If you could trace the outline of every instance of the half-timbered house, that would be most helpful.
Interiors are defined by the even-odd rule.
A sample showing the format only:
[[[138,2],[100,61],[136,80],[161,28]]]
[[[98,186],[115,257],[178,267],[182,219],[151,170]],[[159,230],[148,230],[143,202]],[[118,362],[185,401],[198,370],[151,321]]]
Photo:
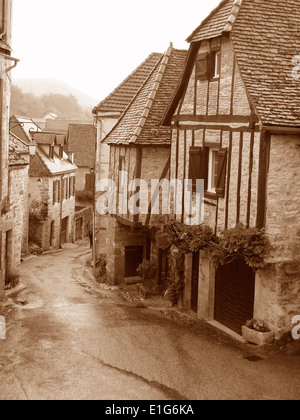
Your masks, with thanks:
[[[299,32],[300,10],[298,1],[260,0],[224,0],[192,34],[188,39],[190,47],[183,78],[163,123],[172,127],[171,178],[188,179],[204,179],[205,198],[203,222],[213,228],[217,234],[240,223],[248,227],[264,227],[274,248],[268,269],[260,270],[256,273],[246,265],[238,262],[222,267],[216,271],[208,252],[202,251],[186,258],[186,271],[185,306],[196,312],[200,318],[219,323],[240,334],[243,323],[252,317],[263,319],[278,335],[291,328],[293,316],[300,313],[300,263],[299,256],[300,194],[298,185],[300,181],[300,80],[297,73],[297,61],[295,57],[300,53],[300,39]]]
[[[151,187],[151,181],[155,179],[160,180],[169,177],[170,161],[171,127],[161,127],[161,123],[181,78],[187,55],[187,51],[177,50],[170,46],[166,53],[157,57],[157,62],[141,87],[117,123],[103,141],[110,146],[110,180],[117,186],[115,190],[108,190],[117,206],[109,208],[109,212],[107,236],[107,268],[108,282],[116,284],[123,283],[126,278],[137,277],[137,266],[145,259],[149,259],[155,251],[151,246],[151,238],[148,231],[149,221],[149,210]],[[139,202],[135,203],[134,196],[138,190]],[[134,202],[137,206],[137,213],[133,210]]]

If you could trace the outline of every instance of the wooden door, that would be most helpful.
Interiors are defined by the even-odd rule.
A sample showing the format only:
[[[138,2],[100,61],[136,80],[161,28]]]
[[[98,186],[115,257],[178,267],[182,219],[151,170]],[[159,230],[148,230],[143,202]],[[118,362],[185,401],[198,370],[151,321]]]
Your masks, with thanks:
[[[131,246],[125,248],[125,277],[135,277],[138,275],[136,269],[137,271],[138,266],[143,262],[143,246]]]
[[[82,217],[78,219],[76,221],[76,241],[83,239],[83,219]]]
[[[242,327],[246,321],[253,318],[254,308],[255,286],[255,272],[242,260],[237,260],[229,264],[222,266],[217,270],[216,275],[215,304],[215,319],[219,322],[241,335],[242,333]]]
[[[66,243],[67,241],[67,231],[68,221],[68,217],[67,217],[63,219],[62,218],[61,235],[61,243],[62,245]]]
[[[198,303],[199,283],[199,272],[200,254],[198,251],[197,253],[193,253],[192,266],[192,272],[191,293],[191,308],[194,312],[198,313]]]

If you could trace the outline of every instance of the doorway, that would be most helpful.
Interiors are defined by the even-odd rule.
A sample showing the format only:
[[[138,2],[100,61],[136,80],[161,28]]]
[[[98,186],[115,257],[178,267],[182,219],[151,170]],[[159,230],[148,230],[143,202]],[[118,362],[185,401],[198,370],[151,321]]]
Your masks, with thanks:
[[[63,219],[62,218],[61,233],[61,243],[62,245],[66,243],[67,241],[67,235],[68,221],[68,217],[67,217]]]
[[[193,312],[198,313],[198,304],[199,284],[199,272],[200,256],[200,252],[194,252],[192,256],[192,272],[191,293],[191,308]]]
[[[133,277],[137,277],[137,269],[139,265],[143,262],[143,250],[144,250],[143,246],[127,246],[129,247],[125,247],[125,277],[128,278]]]

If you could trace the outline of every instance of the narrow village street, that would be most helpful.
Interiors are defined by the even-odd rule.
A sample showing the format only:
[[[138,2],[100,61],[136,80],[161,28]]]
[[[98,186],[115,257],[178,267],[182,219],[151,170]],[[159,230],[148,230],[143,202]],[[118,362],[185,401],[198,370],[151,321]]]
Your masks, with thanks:
[[[8,327],[7,339],[0,342],[0,400],[28,399],[32,400],[51,399],[147,400],[214,399],[298,399],[300,395],[300,371],[299,356],[285,356],[280,359],[277,354],[255,362],[245,359],[254,354],[249,347],[236,342],[197,320],[189,322],[187,317],[168,318],[174,311],[168,309],[163,299],[160,306],[151,307],[148,303],[126,301],[116,289],[96,285],[85,262],[90,252],[88,244],[69,246],[62,251],[31,258],[22,264],[22,282],[29,287],[15,298],[15,304],[1,309],[6,315]]]

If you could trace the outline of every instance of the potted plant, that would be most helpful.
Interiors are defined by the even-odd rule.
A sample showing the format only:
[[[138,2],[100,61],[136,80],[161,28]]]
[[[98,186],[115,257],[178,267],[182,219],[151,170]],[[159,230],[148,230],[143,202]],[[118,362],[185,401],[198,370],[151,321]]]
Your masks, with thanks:
[[[249,342],[256,345],[260,346],[272,343],[274,339],[274,333],[272,332],[264,321],[257,319],[253,319],[246,322],[245,326],[242,327],[243,338]]]

